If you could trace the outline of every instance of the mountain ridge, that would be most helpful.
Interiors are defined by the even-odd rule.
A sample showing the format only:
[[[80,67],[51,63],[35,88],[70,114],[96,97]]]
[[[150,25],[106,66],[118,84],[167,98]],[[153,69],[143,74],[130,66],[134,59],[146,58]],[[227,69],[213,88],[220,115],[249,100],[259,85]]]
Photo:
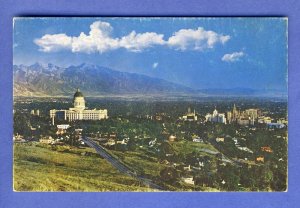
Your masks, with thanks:
[[[272,90],[262,89],[258,90],[249,88],[244,88],[240,87],[227,89],[218,88],[214,89],[194,89],[162,79],[140,74],[127,72],[118,71],[110,68],[92,64],[83,63],[79,65],[71,65],[67,67],[60,67],[51,63],[45,64],[36,63],[27,66],[22,64],[18,65],[13,65],[14,87],[14,96],[35,97],[63,97],[73,95],[78,87],[84,92],[85,96],[95,97],[110,96],[130,96],[134,97],[139,95],[142,96],[153,96],[160,97],[165,96],[182,97],[193,96],[198,97],[217,96],[224,97],[228,96],[270,97],[287,97],[287,92],[280,90]]]
[[[148,76],[134,73],[122,72],[105,67],[83,63],[77,66],[72,65],[68,67],[59,67],[52,64],[45,65],[37,63],[29,66],[21,65],[13,65],[14,85],[14,96],[65,96],[71,94],[79,87],[88,96],[97,96],[105,94],[152,94],[195,93],[195,90],[185,86],[157,78],[153,78]]]

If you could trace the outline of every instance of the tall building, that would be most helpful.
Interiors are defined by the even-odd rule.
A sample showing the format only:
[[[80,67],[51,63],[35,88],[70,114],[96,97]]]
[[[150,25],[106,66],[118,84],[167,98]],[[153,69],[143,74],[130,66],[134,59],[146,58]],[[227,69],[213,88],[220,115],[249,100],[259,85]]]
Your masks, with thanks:
[[[30,111],[32,112],[30,113],[31,115],[40,116],[40,112],[39,109],[35,110],[34,109]]]
[[[229,111],[227,113],[227,120],[229,124],[231,123],[233,119],[232,118],[232,113],[233,112]]]
[[[258,109],[247,109],[243,111],[238,111],[235,104],[234,105],[232,111],[228,111],[227,114],[227,119],[228,123],[236,123],[240,125],[254,125],[257,121],[260,115],[261,115],[261,111]]]
[[[189,106],[188,111],[186,114],[182,116],[182,119],[186,121],[197,121],[198,120],[195,110],[192,112],[190,107]]]
[[[261,113],[259,109],[246,109],[245,112],[245,114],[249,117],[256,119],[261,115]]]
[[[108,113],[107,109],[102,109],[96,110],[98,109],[91,109],[93,110],[86,109],[84,96],[83,95],[78,88],[75,94],[74,93],[73,103],[74,107],[67,110],[58,110],[54,109],[50,110],[50,117],[52,120],[53,125],[54,123],[54,119],[58,119],[71,121],[78,120],[96,120],[107,119],[108,117],[107,113]]]
[[[215,107],[215,111],[214,109],[213,114],[208,113],[207,115],[206,113],[205,119],[206,117],[206,121],[218,123],[222,123],[226,124],[226,118],[224,113],[218,113],[218,112]]]
[[[239,112],[236,108],[236,105],[234,104],[232,112],[232,121],[236,121],[239,117]]]

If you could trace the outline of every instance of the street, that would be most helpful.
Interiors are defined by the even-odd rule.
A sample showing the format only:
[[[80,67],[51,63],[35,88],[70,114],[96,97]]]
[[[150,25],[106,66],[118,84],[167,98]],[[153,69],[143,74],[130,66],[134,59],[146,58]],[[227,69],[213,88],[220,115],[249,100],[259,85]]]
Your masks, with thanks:
[[[124,164],[115,157],[108,152],[105,148],[100,145],[96,143],[91,139],[87,137],[82,137],[82,139],[86,144],[92,148],[94,148],[98,154],[109,162],[114,167],[122,173],[132,177],[138,180],[144,184],[145,185],[153,189],[156,189],[161,191],[164,189],[163,188],[155,184],[149,179],[147,179],[137,175],[137,174]]]

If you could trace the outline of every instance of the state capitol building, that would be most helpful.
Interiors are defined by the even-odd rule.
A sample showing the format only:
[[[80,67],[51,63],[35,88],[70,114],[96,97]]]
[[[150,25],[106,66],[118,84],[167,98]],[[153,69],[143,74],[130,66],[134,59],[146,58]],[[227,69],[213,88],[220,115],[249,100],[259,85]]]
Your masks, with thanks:
[[[74,107],[67,110],[58,110],[54,109],[50,110],[50,117],[54,124],[54,119],[58,119],[71,121],[78,120],[96,120],[107,119],[108,117],[107,113],[108,113],[107,109],[98,109],[100,110],[94,109],[90,110],[85,108],[85,100],[83,95],[78,88],[75,94],[74,93],[73,103]]]

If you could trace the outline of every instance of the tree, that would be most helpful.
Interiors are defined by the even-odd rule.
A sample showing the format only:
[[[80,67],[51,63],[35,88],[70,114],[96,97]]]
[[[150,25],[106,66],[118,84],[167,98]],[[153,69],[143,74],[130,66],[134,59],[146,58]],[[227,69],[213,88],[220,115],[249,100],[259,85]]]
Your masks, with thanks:
[[[180,176],[179,172],[174,168],[172,167],[167,167],[163,169],[160,172],[160,176],[162,180],[168,183],[172,183],[173,184],[177,182]]]
[[[266,164],[262,166],[261,170],[260,179],[259,177],[260,181],[260,185],[259,183],[261,189],[266,190],[270,190],[271,188],[271,183],[273,180],[273,173],[270,167],[270,163],[268,162],[266,163],[264,163]]]
[[[230,165],[226,165],[225,167],[219,167],[218,172],[220,187],[221,187],[226,190],[231,191],[235,191],[239,190],[239,186],[238,185],[240,181],[240,179],[238,175],[238,171],[235,167]]]

